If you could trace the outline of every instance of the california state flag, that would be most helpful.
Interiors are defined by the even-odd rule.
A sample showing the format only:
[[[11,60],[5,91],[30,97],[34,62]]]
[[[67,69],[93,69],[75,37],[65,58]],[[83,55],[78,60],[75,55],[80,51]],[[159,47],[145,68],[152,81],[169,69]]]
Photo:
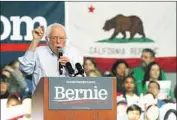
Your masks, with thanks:
[[[149,48],[153,49],[156,53],[157,61],[164,70],[168,72],[176,72],[176,6],[175,2],[66,2],[66,26],[68,31],[68,36],[70,43],[78,49],[85,56],[94,57],[102,70],[108,70],[116,59],[126,59],[129,64],[133,67],[137,66],[140,62],[140,58],[141,54],[143,48]]]

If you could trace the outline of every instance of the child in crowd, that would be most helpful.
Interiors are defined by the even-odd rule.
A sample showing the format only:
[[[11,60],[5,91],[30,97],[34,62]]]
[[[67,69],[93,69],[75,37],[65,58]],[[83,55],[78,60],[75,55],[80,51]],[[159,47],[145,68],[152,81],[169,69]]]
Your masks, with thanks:
[[[141,115],[141,109],[138,105],[132,104],[134,105],[129,106],[127,109],[128,120],[139,120]]]
[[[123,95],[119,96],[125,98],[128,104],[128,106],[133,105],[131,104],[136,104],[137,103],[139,98],[136,94],[135,92],[136,90],[135,80],[133,76],[129,76],[125,77],[125,78],[123,82],[123,86],[125,90],[123,93]]]
[[[159,86],[158,82],[154,81],[150,81],[148,85],[148,93],[151,93],[153,95],[154,99],[157,99],[157,104],[159,108],[163,105],[166,103],[162,100],[161,100],[158,98],[160,90],[160,84]],[[165,98],[165,97],[164,96],[164,98]]]

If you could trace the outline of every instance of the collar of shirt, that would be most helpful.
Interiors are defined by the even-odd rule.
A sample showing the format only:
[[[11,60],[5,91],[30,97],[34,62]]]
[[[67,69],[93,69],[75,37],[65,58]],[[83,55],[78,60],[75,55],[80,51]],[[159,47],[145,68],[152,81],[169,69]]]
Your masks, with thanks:
[[[48,48],[49,53],[52,55],[56,55],[52,50],[50,46],[48,44],[47,50]]]
[[[48,48],[49,53],[54,56],[56,55],[57,56],[52,50],[50,46],[48,44],[47,50]],[[66,45],[64,49],[63,48],[63,53],[65,53],[66,49]]]

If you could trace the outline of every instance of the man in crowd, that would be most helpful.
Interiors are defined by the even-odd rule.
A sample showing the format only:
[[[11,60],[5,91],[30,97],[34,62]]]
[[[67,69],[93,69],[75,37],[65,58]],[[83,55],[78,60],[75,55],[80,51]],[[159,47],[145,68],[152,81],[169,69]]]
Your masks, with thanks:
[[[67,42],[67,36],[64,28],[61,24],[55,23],[48,26],[46,40],[48,44],[48,46],[44,46],[36,47],[39,45],[40,41],[44,36],[44,27],[40,26],[32,31],[33,39],[29,47],[24,56],[20,57],[19,59],[20,63],[20,67],[22,71],[29,75],[32,74],[33,78],[33,89],[35,89],[39,81],[42,77],[51,77],[68,76],[69,74],[65,66],[67,64],[66,63],[70,62],[72,66],[73,67],[74,67],[76,63],[83,63],[82,58],[79,54],[79,53],[75,48],[68,44],[66,44]],[[59,57],[59,53],[58,48],[62,49],[63,51],[63,56]],[[63,69],[58,69],[61,67]]]
[[[141,84],[143,79],[144,79],[144,75],[147,68],[149,64],[155,61],[155,52],[151,49],[147,48],[142,51],[141,61],[141,65],[137,67],[134,68],[133,72],[133,76],[134,76],[136,80],[136,84],[140,84],[139,83]],[[162,70],[162,79],[165,80],[166,78],[166,76],[164,72]],[[136,91],[140,91],[142,90],[138,90]],[[139,89],[138,86],[137,89]]]

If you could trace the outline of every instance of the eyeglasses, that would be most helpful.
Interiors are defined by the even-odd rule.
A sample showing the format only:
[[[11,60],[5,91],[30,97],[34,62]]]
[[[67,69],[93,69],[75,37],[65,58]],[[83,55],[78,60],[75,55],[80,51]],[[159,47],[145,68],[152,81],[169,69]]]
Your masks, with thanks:
[[[65,42],[67,38],[59,36],[60,37],[56,36],[51,36],[50,39],[56,41],[54,40],[59,40],[63,42],[64,40]]]

